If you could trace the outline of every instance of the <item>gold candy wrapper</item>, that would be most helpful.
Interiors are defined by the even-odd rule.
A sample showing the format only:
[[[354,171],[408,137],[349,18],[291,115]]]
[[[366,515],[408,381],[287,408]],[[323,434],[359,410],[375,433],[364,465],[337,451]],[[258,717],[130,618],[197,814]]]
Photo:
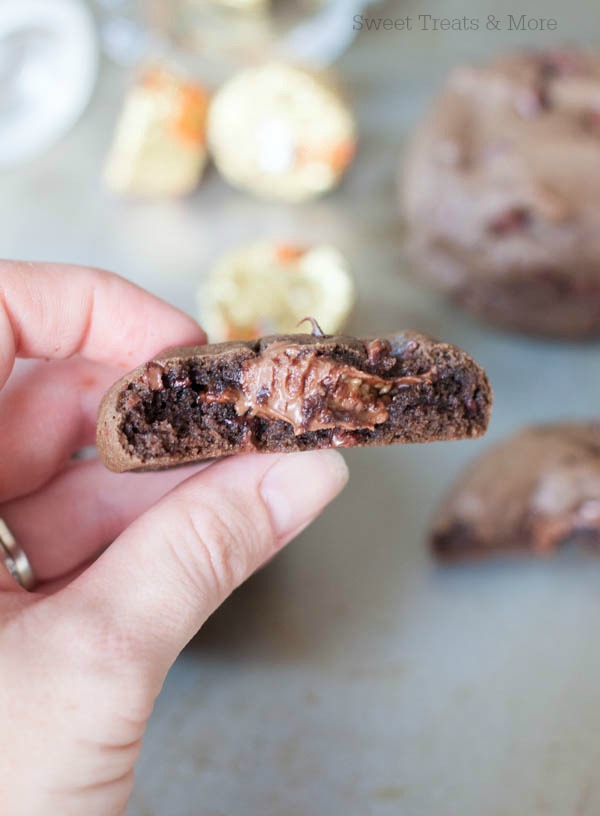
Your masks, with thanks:
[[[271,63],[260,67],[247,69],[234,76],[217,92],[211,103],[208,118],[208,143],[215,162],[221,172],[233,185],[263,197],[293,202],[321,195],[335,186],[352,160],[355,151],[356,134],[353,116],[337,90],[319,73],[283,63]]]
[[[226,255],[214,268],[199,292],[200,319],[211,341],[246,340],[264,335],[299,331],[297,323],[307,316],[315,317],[326,334],[339,333],[349,318],[355,299],[354,283],[346,261],[339,251],[330,246],[301,247],[285,243],[263,242],[244,247]]]
[[[124,195],[149,196],[176,196],[191,192],[199,183],[206,160],[206,120],[208,105],[208,94],[200,85],[174,75],[171,71],[158,67],[145,70],[127,95],[117,126],[113,143],[105,167],[105,181],[113,192]]]

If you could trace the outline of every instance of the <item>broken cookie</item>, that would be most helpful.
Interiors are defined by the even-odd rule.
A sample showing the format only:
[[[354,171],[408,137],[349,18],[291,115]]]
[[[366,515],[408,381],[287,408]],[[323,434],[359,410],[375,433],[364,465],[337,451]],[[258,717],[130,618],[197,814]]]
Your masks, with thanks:
[[[279,335],[248,342],[231,342],[169,350],[131,372],[114,385],[105,396],[100,409],[97,436],[99,453],[107,467],[115,471],[161,468],[199,460],[246,452],[287,452],[336,447],[346,447],[455,439],[481,436],[487,428],[493,395],[484,372],[467,354],[457,348],[410,331],[389,337],[365,340],[342,336],[323,336],[315,324],[312,334]]]

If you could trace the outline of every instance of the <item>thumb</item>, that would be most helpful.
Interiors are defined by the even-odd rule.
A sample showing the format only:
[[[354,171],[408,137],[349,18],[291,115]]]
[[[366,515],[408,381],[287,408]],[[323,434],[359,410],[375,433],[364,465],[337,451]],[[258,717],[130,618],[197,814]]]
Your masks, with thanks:
[[[250,455],[222,460],[184,482],[131,525],[87,571],[60,593],[67,610],[76,610],[80,618],[103,616],[101,644],[116,644],[124,661],[145,664],[159,686],[175,657],[222,601],[264,562],[305,527],[344,486],[349,475],[341,454],[331,450],[281,455]]]

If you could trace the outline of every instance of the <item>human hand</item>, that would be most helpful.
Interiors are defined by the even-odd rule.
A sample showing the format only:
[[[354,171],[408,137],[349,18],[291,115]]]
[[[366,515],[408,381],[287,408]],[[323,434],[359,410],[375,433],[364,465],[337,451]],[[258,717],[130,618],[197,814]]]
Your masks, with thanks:
[[[166,346],[205,342],[204,334],[192,319],[118,277],[92,269],[0,262],[0,514],[29,558],[38,582],[34,592],[25,592],[0,564],[0,811],[11,816],[107,816],[124,813],[145,726],[166,673],[180,651],[230,592],[309,523],[343,487],[348,475],[340,454],[330,451],[285,455],[252,455],[227,459],[210,465],[152,474],[111,474],[96,460],[71,460],[74,451],[93,442],[97,404],[104,389],[123,373]]]

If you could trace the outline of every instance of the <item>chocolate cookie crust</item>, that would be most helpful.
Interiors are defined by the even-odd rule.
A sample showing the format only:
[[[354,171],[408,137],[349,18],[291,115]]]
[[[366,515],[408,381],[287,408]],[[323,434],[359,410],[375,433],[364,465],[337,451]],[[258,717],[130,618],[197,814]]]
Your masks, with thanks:
[[[119,380],[104,397],[99,413],[97,439],[100,455],[106,466],[115,471],[159,468],[215,457],[248,452],[288,452],[324,448],[435,441],[481,436],[487,428],[492,398],[487,378],[477,364],[461,350],[410,331],[387,338],[361,340],[348,337],[317,336],[302,334],[268,337],[253,342],[233,342],[168,350]]]
[[[402,186],[403,211],[410,227],[410,256],[418,276],[474,313],[500,325],[528,333],[557,337],[581,338],[600,335],[600,112],[600,52],[585,50],[551,50],[502,56],[485,65],[460,67],[452,73],[426,119],[417,130],[403,169]]]
[[[440,509],[432,529],[431,540],[434,552],[441,558],[452,559],[519,551],[542,555],[551,553],[569,540],[575,539],[600,548],[600,421],[564,423],[530,427],[508,438],[476,460],[454,486]]]

